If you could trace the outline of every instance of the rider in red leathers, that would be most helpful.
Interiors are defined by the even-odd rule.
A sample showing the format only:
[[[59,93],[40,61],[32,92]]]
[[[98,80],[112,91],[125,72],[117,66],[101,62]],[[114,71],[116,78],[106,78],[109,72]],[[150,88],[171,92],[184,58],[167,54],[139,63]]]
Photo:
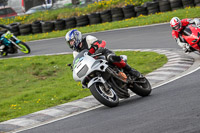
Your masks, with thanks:
[[[88,49],[89,51],[88,55],[91,55],[95,53],[101,53],[104,55],[105,55],[107,61],[110,62],[118,67],[123,69],[133,76],[137,78],[142,77],[142,75],[136,70],[130,67],[125,61],[121,59],[121,57],[114,54],[115,53],[105,48],[106,44],[107,43],[103,40],[99,40],[95,37],[90,35],[88,35],[84,38],[82,38],[82,36],[81,32],[75,29],[73,30],[68,31],[65,37],[66,42],[71,49],[73,50],[73,53],[74,59],[78,53],[85,49]]]
[[[194,19],[183,19],[181,20],[177,17],[173,17],[170,22],[170,25],[173,31],[172,32],[172,36],[176,41],[177,43],[186,53],[194,51],[193,50],[190,46],[181,35],[186,26],[190,24],[195,24],[196,26],[200,26],[200,20],[196,18]]]

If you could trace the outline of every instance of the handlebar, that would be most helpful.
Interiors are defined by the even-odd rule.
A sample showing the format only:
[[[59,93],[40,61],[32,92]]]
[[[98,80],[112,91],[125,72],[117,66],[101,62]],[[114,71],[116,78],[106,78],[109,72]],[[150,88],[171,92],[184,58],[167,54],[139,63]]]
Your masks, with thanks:
[[[90,55],[92,57],[94,57],[99,56],[104,54],[101,53],[98,53]]]

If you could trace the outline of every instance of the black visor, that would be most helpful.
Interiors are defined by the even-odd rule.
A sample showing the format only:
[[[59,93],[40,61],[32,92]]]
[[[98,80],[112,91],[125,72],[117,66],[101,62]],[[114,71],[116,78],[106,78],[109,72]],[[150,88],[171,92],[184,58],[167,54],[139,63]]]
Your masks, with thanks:
[[[172,30],[179,30],[181,28],[181,24],[180,23],[172,28],[174,29]]]

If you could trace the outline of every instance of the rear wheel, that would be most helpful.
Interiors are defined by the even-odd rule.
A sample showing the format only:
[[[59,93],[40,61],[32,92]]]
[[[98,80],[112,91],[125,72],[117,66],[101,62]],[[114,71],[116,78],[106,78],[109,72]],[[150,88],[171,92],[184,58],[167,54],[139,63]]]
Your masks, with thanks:
[[[23,42],[19,42],[21,43],[18,43],[18,46],[22,49],[19,49],[20,51],[26,54],[29,54],[31,51],[28,45]]]
[[[140,78],[136,80],[138,82],[133,84],[133,87],[130,88],[133,92],[140,96],[144,97],[149,95],[151,93],[152,89],[150,84],[148,80],[144,77],[142,78]]]
[[[118,105],[119,103],[119,99],[117,95],[112,88],[106,88],[103,83],[98,82],[96,83],[95,83],[89,88],[92,94],[98,101],[106,106],[110,107],[114,107]]]

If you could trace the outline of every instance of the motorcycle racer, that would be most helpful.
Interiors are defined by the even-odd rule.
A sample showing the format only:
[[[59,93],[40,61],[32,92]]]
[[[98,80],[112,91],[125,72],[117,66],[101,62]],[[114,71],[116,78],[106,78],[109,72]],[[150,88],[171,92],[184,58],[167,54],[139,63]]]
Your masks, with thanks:
[[[0,52],[3,51],[4,47],[5,49],[5,44],[3,44],[3,36],[2,38],[0,34]],[[11,31],[11,28],[7,26],[3,25],[0,24],[0,28],[3,28],[8,30]]]
[[[95,53],[101,53],[104,55],[105,55],[107,61],[110,62],[120,68],[121,68],[129,73],[133,76],[137,78],[142,77],[142,75],[136,70],[130,67],[125,61],[121,59],[121,57],[116,55],[110,50],[105,48],[106,44],[107,43],[103,40],[100,40],[93,36],[89,35],[88,35],[84,38],[82,38],[82,36],[81,32],[75,29],[74,29],[67,32],[65,38],[67,44],[73,51],[73,53],[74,59],[78,53],[85,49],[87,49],[89,50],[88,55],[91,55]]]
[[[172,29],[172,36],[176,41],[179,46],[186,52],[184,53],[188,53],[193,51],[190,46],[181,35],[186,26],[190,24],[194,24],[198,27],[200,28],[200,20],[196,18],[194,19],[186,19],[188,18],[180,20],[178,17],[173,17],[170,22],[170,25]]]

